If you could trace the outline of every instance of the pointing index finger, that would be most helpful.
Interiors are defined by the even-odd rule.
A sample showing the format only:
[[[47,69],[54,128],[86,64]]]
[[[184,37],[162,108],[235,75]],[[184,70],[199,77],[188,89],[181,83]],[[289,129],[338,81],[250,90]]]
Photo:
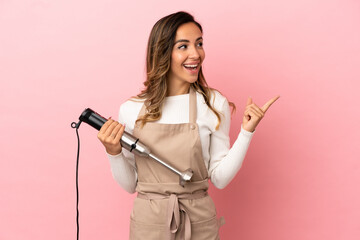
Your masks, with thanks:
[[[263,105],[263,107],[261,109],[263,110],[264,114],[272,104],[279,98],[280,98],[280,95],[277,96],[273,98]]]

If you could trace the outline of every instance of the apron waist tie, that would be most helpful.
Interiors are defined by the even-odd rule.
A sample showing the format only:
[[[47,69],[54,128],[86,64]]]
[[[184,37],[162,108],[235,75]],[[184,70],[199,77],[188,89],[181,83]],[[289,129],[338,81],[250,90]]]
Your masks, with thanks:
[[[183,239],[187,240],[191,240],[191,224],[189,216],[186,211],[181,202],[179,203],[178,199],[196,199],[205,197],[208,195],[207,191],[200,191],[190,194],[191,193],[181,194],[176,194],[174,193],[169,195],[165,195],[156,193],[138,193],[137,197],[148,200],[155,199],[164,199],[169,198],[168,207],[168,211],[167,226],[169,227],[171,239],[175,239],[175,234],[178,230],[182,222],[182,227],[180,231],[184,234]]]

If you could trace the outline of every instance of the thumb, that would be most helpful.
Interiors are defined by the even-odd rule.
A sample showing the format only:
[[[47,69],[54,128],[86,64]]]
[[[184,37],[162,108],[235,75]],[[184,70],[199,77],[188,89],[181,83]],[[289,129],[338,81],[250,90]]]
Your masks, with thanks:
[[[250,97],[248,97],[247,102],[246,106],[247,104],[247,106],[251,104],[252,104],[252,98]]]

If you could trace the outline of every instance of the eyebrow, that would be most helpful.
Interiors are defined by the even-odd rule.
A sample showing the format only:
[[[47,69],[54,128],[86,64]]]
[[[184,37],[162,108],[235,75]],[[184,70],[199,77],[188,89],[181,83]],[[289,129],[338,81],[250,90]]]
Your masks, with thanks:
[[[178,43],[179,42],[191,42],[188,40],[184,39],[181,39],[177,40],[174,44],[174,45]],[[202,40],[204,38],[200,37],[198,38],[197,38],[195,42],[199,40]]]

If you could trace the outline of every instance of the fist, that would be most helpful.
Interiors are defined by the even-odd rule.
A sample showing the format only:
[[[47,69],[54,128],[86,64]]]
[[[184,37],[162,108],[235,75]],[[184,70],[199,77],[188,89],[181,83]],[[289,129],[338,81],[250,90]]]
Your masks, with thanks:
[[[100,141],[104,146],[107,153],[111,155],[116,155],[122,152],[122,147],[120,143],[120,140],[125,129],[125,125],[123,125],[118,122],[111,119],[109,119],[101,128],[97,136]]]

